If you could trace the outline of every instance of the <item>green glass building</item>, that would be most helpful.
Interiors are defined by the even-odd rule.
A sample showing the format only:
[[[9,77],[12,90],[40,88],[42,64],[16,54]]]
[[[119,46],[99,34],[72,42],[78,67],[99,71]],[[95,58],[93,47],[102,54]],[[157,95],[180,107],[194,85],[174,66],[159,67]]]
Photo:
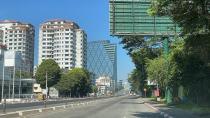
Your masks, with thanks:
[[[96,79],[100,77],[110,77],[112,80],[112,85],[110,85],[114,88],[116,88],[117,78],[117,45],[112,43],[111,44],[109,40],[97,40],[99,41],[94,41],[88,42],[87,47],[87,68],[93,75],[94,73],[95,79]]]
[[[165,16],[160,17],[154,16],[156,17],[150,16],[148,15],[147,11],[151,4],[151,0],[110,0],[109,2],[110,30],[110,34],[114,36],[134,35],[150,36],[157,35],[173,35],[178,31],[180,30],[172,21],[169,17]]]

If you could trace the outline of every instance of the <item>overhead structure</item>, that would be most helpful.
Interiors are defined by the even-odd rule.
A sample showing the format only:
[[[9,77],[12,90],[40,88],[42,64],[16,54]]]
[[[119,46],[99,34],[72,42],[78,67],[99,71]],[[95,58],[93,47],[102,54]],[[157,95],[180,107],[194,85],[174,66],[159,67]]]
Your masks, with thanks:
[[[156,16],[150,16],[147,12],[151,4],[151,0],[111,0],[109,1],[110,25],[110,34],[114,36],[136,35],[148,36],[159,35],[173,35],[178,31],[180,30],[172,21],[169,17],[165,16],[158,17]]]

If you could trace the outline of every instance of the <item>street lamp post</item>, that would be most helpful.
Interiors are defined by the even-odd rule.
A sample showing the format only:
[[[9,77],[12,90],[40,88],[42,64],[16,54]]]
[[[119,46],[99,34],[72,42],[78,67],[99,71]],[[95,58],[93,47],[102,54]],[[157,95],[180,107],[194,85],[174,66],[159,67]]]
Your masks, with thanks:
[[[48,93],[48,86],[47,88],[48,84],[47,86],[48,75],[46,70],[46,73],[45,78],[46,76],[45,80],[45,84],[46,96],[44,102],[44,107],[46,108],[47,107],[47,103]]]
[[[21,76],[22,72],[20,67],[20,72],[19,85],[19,98],[20,100],[21,88],[21,84],[22,74]]]
[[[15,86],[15,73],[16,75],[15,70],[16,72],[15,68],[15,64],[14,63],[13,74],[13,85],[12,98],[14,101],[14,97],[15,91],[14,92]]]
[[[46,70],[46,82],[45,83],[46,87],[45,85],[46,91],[46,100],[48,97],[48,84],[47,79],[48,81],[48,75]]]
[[[4,95],[4,85],[5,73],[5,69],[4,64],[5,66],[4,61],[4,51],[3,53],[2,59],[3,63],[3,67],[2,78],[2,89],[1,102],[3,101]]]

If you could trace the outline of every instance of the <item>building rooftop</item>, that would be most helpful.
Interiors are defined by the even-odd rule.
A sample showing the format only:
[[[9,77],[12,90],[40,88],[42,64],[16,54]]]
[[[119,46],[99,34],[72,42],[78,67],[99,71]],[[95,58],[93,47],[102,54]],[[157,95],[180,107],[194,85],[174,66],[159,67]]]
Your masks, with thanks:
[[[13,20],[0,20],[0,23],[17,23],[19,21]]]
[[[57,26],[55,25],[60,26],[71,27],[77,29],[79,29],[80,28],[78,24],[72,21],[68,20],[56,19],[51,19],[53,20],[48,20],[41,24],[41,27],[44,26],[48,25]],[[54,22],[64,22],[62,23],[58,23],[54,24]]]

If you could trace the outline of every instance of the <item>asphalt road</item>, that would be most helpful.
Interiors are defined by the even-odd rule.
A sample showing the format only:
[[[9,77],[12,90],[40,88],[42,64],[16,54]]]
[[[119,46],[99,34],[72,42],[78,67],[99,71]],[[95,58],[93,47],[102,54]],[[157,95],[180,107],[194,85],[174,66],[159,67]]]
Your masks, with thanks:
[[[160,114],[154,111],[150,108],[144,105],[144,104],[141,99],[142,98],[130,97],[132,96],[128,97],[120,97],[102,100],[100,100],[97,102],[84,106],[80,106],[72,108],[69,108],[57,111],[48,112],[27,116],[24,117],[27,118],[164,118]]]
[[[6,112],[12,112],[24,110],[35,109],[42,108],[46,107],[44,106],[44,102],[34,102],[30,103],[23,103],[7,104],[6,107]],[[57,106],[61,105],[65,105],[66,103],[70,104],[71,103],[81,102],[84,101],[88,101],[96,99],[103,99],[103,97],[101,98],[80,98],[82,99],[77,98],[68,100],[63,100],[51,101],[47,101],[47,107]],[[3,106],[1,103],[0,108],[0,114],[4,113],[3,112]]]

